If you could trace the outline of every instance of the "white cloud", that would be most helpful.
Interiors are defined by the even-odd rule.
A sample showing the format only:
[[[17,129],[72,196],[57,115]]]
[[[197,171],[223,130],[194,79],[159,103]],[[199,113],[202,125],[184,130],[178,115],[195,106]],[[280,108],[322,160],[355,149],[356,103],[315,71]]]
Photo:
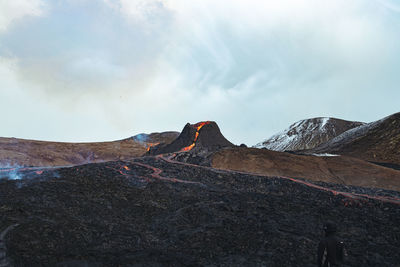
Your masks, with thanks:
[[[387,8],[393,11],[400,13],[400,3],[399,5],[398,1],[394,0],[395,1],[391,0],[378,0],[379,2]]]
[[[133,22],[142,23],[147,22],[152,23],[151,19],[152,20],[158,20],[166,14],[166,8],[164,4],[164,1],[160,0],[103,0],[105,3],[122,14],[129,19],[135,21]]]
[[[386,17],[390,1],[360,0],[280,0],[213,0],[190,1],[186,0],[115,0],[91,1],[64,0],[52,8],[45,22],[14,29],[13,33],[0,40],[13,60],[13,74],[18,82],[19,91],[39,96],[53,103],[62,118],[68,117],[63,112],[67,109],[82,124],[82,117],[95,115],[100,126],[102,120],[111,139],[145,131],[179,130],[187,122],[216,119],[224,133],[235,143],[247,142],[253,144],[280,130],[296,120],[314,116],[333,116],[359,120],[371,120],[395,111],[397,107],[394,99],[400,94],[398,90],[399,48],[400,39],[398,20]],[[379,108],[370,109],[374,102],[379,101]]]
[[[41,0],[2,0],[0,3],[0,32],[5,31],[10,24],[14,21],[18,19],[22,18],[26,16],[39,16],[43,14],[44,4]]]

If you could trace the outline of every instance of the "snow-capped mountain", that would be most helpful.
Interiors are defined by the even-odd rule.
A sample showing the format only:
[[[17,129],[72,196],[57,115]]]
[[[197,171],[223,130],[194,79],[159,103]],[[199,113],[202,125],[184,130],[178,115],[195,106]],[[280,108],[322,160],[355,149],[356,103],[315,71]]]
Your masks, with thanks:
[[[364,124],[361,122],[356,122],[343,120],[334,118],[321,117],[319,118],[313,118],[299,121],[293,124],[288,128],[264,141],[257,144],[253,147],[260,148],[264,148],[277,151],[294,151],[298,150],[311,149],[321,144],[326,142],[348,130]]]

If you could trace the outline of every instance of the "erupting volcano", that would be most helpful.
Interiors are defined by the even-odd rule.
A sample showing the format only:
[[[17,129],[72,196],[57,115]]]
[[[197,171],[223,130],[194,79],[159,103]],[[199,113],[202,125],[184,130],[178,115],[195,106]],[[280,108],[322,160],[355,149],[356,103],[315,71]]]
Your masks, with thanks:
[[[0,162],[19,158],[20,154],[35,158],[43,154],[51,160],[57,156],[70,166],[53,165],[63,161],[57,160],[46,166],[36,166],[32,160],[25,160],[0,167],[0,266],[245,266],[312,266],[320,234],[316,229],[326,221],[337,223],[340,236],[349,247],[346,266],[397,266],[400,261],[400,241],[399,237],[400,173],[397,167],[398,114],[377,124],[359,129],[339,147],[349,149],[348,143],[359,151],[382,152],[380,159],[390,159],[391,168],[347,156],[327,156],[280,152],[234,145],[225,138],[214,121],[206,121],[185,125],[181,133],[171,132],[140,134],[120,141],[91,144],[72,144],[37,142],[29,140],[0,139]],[[359,136],[363,137],[363,146],[359,147]],[[322,127],[310,127],[318,130]]]
[[[191,124],[187,123],[183,129],[181,133],[174,141],[169,144],[160,144],[156,146],[150,147],[150,148],[147,154],[149,155],[153,155],[176,152],[197,151],[201,150],[214,151],[218,150],[225,147],[234,147],[234,145],[225,138],[222,134],[218,126],[215,122],[211,121],[205,121],[203,122],[199,122],[195,124]]]
[[[195,145],[198,138],[200,129],[205,125],[210,124],[210,122],[208,121],[204,122],[200,122],[192,126],[197,129],[196,130],[196,131],[194,140],[192,144],[188,146],[183,148],[181,151],[181,152],[186,151],[188,151],[192,149]]]

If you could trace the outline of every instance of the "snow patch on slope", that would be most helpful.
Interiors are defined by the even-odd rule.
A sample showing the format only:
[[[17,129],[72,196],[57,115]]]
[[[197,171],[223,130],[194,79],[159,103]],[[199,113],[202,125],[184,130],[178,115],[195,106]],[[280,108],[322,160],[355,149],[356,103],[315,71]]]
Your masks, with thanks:
[[[329,119],[330,118],[321,118],[321,121],[320,130],[323,130],[326,124],[328,123]]]
[[[297,122],[293,124],[288,128],[264,141],[257,144],[253,147],[260,148],[264,148],[277,151],[282,151],[289,150],[296,146],[300,142],[304,142],[304,140],[308,140],[308,144],[309,143],[314,140],[315,136],[313,135],[319,135],[324,134],[327,130],[327,126],[330,119],[326,117],[324,118],[319,118],[307,120],[302,120]]]
[[[332,157],[339,156],[341,155],[333,154],[325,153],[319,154],[313,153],[312,155],[320,157]]]

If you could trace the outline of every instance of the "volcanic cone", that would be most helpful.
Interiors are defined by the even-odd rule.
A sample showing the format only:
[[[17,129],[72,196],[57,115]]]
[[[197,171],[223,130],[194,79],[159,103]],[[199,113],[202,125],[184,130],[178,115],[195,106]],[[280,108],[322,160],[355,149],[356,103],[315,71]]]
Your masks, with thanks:
[[[152,155],[177,152],[194,151],[204,150],[211,151],[215,151],[225,147],[234,147],[234,145],[225,138],[220,131],[219,127],[215,122],[211,121],[206,121],[193,124],[187,123],[183,129],[180,135],[172,142],[168,144],[161,144],[150,148],[147,154]]]

